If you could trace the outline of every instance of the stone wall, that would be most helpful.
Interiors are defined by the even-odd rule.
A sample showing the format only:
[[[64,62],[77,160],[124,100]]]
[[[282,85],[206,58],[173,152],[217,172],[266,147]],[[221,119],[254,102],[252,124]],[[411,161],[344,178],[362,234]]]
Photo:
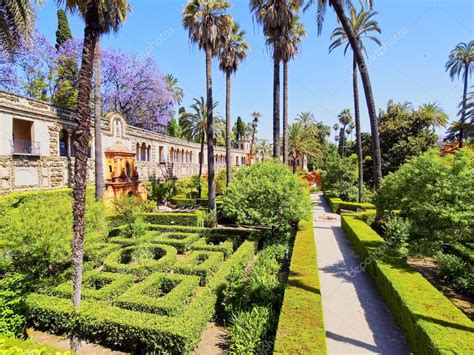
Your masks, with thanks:
[[[10,93],[0,91],[0,194],[17,190],[61,188],[70,186],[74,167],[74,156],[61,156],[60,147],[61,132],[66,133],[69,145],[73,146],[72,138],[75,126],[73,111]],[[200,144],[130,126],[126,122],[124,116],[118,113],[110,113],[102,119],[102,144],[104,151],[116,143],[121,143],[137,155],[136,163],[141,179],[145,181],[154,177],[159,178],[170,172],[177,177],[189,177],[198,174],[199,162]],[[31,141],[39,147],[33,154],[14,154],[14,124],[15,120],[28,121],[32,124]],[[250,143],[242,141],[240,145],[245,149],[232,149],[232,164],[238,166],[245,165],[248,161]],[[225,169],[225,147],[215,147],[216,161],[215,167],[217,172]],[[88,159],[88,184],[94,184],[94,159]],[[204,149],[203,175],[207,170],[207,149]],[[95,157],[92,137],[91,158]]]

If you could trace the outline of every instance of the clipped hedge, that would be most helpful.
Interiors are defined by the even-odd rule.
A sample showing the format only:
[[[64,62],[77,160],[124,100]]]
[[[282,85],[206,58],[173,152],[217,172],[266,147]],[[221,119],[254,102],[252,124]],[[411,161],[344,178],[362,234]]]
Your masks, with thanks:
[[[350,202],[344,201],[340,198],[324,194],[324,197],[327,202],[333,213],[340,213],[341,210],[348,210],[352,211],[357,212],[361,210],[368,210],[375,209],[375,205],[368,203],[364,203]]]
[[[219,252],[199,251],[193,251],[190,255],[186,256],[186,258],[180,262],[176,264],[173,268],[176,272],[183,274],[192,275],[196,275],[200,277],[200,285],[206,285],[211,276],[217,271],[224,258],[223,253]]]
[[[177,249],[168,245],[149,244],[139,244],[130,246],[110,253],[104,260],[104,266],[107,271],[123,273],[130,273],[142,275],[147,275],[153,272],[168,270],[176,262]],[[141,253],[145,253],[144,257],[140,256]],[[136,256],[139,260],[135,260]],[[148,253],[153,255],[146,255]]]
[[[145,221],[151,224],[168,225],[196,226],[198,227],[202,225],[203,217],[203,211],[199,210],[191,213],[158,213],[154,212],[146,213],[143,216]]]
[[[198,286],[200,281],[199,277],[183,275],[155,273],[141,282],[136,284],[114,301],[114,305],[127,309],[170,316],[180,313],[184,307],[190,300]]]
[[[82,297],[101,300],[112,299],[121,293],[132,285],[134,281],[134,276],[125,274],[112,273],[97,271],[89,271],[84,273],[83,277],[82,292]],[[69,298],[71,298],[72,292],[72,281],[63,283],[53,289],[53,293],[58,296]]]
[[[154,244],[154,243],[167,245],[171,245],[177,249],[178,253],[182,254],[189,250],[191,246],[194,242],[200,238],[200,234],[196,233],[172,232],[161,233],[157,233],[153,231],[148,231],[144,236],[139,238],[117,237],[113,237],[109,239],[110,242],[129,246],[144,243]]]
[[[387,258],[377,257],[374,252],[384,247],[384,240],[368,225],[353,215],[343,215],[342,220],[343,230],[360,257],[368,261],[366,270],[372,278],[397,322],[405,334],[412,351],[416,354],[474,354],[474,344],[473,339],[474,323],[465,315],[448,299],[420,274],[412,269],[404,262],[397,258]]]
[[[228,258],[232,254],[234,250],[234,244],[237,244],[237,241],[234,242],[234,238],[228,236],[220,235],[209,235],[201,238],[191,245],[190,249],[194,250],[211,251],[221,252],[224,254],[224,258]]]
[[[313,221],[301,221],[295,239],[291,261],[290,270],[278,324],[274,353],[286,354],[290,353],[299,354],[326,354],[325,330],[323,320],[322,305],[317,264],[317,255],[315,247]]]

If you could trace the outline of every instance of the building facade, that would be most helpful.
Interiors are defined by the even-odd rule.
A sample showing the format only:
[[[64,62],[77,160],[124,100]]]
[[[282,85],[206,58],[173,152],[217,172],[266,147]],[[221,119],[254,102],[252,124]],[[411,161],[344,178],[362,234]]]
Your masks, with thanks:
[[[59,188],[71,186],[74,164],[74,134],[76,125],[74,121],[74,111],[60,107],[56,107],[45,102],[5,92],[0,91],[0,194],[18,190]],[[162,178],[166,176],[189,177],[198,174],[200,157],[200,144],[131,126],[126,123],[124,116],[119,113],[109,113],[102,120],[102,145],[104,153],[104,177],[110,175],[106,161],[105,152],[111,147],[118,144],[122,145],[135,154],[135,166],[141,180],[145,181],[154,178]],[[240,141],[238,149],[233,149],[231,160],[234,167],[248,164],[250,148],[250,141]],[[92,139],[90,143],[90,158],[88,162],[88,184],[94,184],[94,133],[92,128]],[[225,169],[225,147],[215,147],[215,162],[216,172]],[[203,157],[203,173],[207,173],[207,150],[205,146]]]

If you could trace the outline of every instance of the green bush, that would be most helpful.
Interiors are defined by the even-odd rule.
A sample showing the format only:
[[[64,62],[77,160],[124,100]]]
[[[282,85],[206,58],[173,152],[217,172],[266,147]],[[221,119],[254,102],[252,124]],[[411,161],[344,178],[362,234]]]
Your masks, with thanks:
[[[26,324],[25,293],[24,277],[19,274],[14,274],[3,277],[0,281],[0,334],[6,337],[11,338],[22,337],[24,329]]]
[[[352,155],[349,157],[342,157],[338,154],[332,155],[326,165],[322,178],[322,189],[325,191],[329,190],[336,196],[346,201],[355,202],[358,200],[354,197],[353,188],[357,188],[358,175],[357,172],[357,159],[356,155]]]
[[[232,254],[234,250],[234,243],[233,238],[221,235],[209,235],[201,238],[191,245],[191,250],[214,251],[223,252],[225,258]]]
[[[408,255],[409,251],[409,246],[408,241],[410,236],[411,224],[409,220],[395,216],[388,219],[383,226],[385,234],[385,238],[386,242],[391,249],[396,250],[399,255],[404,256]]]
[[[365,269],[374,281],[383,298],[391,311],[393,316],[404,332],[412,351],[421,354],[467,354],[473,352],[472,333],[474,329],[472,321],[465,315],[449,300],[421,275],[413,270],[399,258],[388,258],[378,251],[383,250],[384,240],[368,225],[353,215],[343,215],[342,220],[342,226],[344,231],[360,258],[364,259]]]
[[[270,345],[266,343],[265,339],[271,323],[271,309],[264,307],[255,307],[247,312],[241,312],[233,316],[231,320],[232,324],[228,330],[229,348],[229,354],[251,354],[268,353],[272,350]]]
[[[109,254],[104,261],[104,265],[105,269],[112,272],[127,273],[131,273],[141,275],[146,275],[152,272],[168,270],[174,263],[176,259],[177,249],[169,245],[147,244],[138,244],[115,251]]]
[[[168,200],[177,193],[178,190],[176,180],[174,179],[168,179],[170,180],[163,181],[153,180],[150,184],[150,198],[154,201],[159,204],[163,202],[164,200]]]
[[[181,312],[186,304],[189,303],[199,284],[199,278],[192,276],[155,273],[141,282],[136,284],[116,299],[113,303],[122,308],[149,313],[172,316]]]
[[[202,223],[203,213],[202,211],[198,211],[191,213],[172,213],[174,212],[166,213],[146,213],[143,215],[145,222],[152,224],[165,225],[169,224],[172,225],[195,226],[199,227]]]
[[[9,338],[4,335],[0,334],[0,352],[3,354],[34,354],[41,355],[69,353],[67,352],[62,352],[59,350],[48,345],[40,344],[30,339],[24,340]]]
[[[241,224],[254,225],[265,225],[270,227],[274,230],[289,230],[293,224],[298,222],[301,218],[309,217],[310,205],[309,195],[302,180],[294,176],[288,168],[279,162],[269,161],[240,169],[233,178],[233,182],[225,191],[223,199],[223,215]]]
[[[86,298],[102,300],[110,299],[114,298],[132,285],[134,281],[133,275],[128,275],[113,273],[94,271],[89,271],[84,273],[82,287],[82,297]],[[72,293],[72,280],[58,285],[53,291],[54,295],[71,298]]]
[[[114,222],[124,227],[121,231],[122,235],[129,238],[137,238],[142,236],[146,229],[146,223],[144,222],[143,215],[145,212],[145,206],[143,202],[140,198],[131,196],[133,197],[123,197],[119,199],[115,199],[113,202],[115,215]]]
[[[436,253],[436,258],[439,264],[439,270],[442,278],[447,281],[452,283],[456,286],[461,289],[462,293],[469,294],[474,294],[474,271],[473,266],[469,264],[464,261],[459,257],[455,255],[447,254],[440,252]]]
[[[177,272],[181,274],[196,275],[200,277],[200,282],[202,286],[206,285],[211,277],[218,269],[223,260],[223,253],[219,252],[199,251],[195,251],[188,255],[187,255],[185,259],[177,263],[173,268]]]
[[[408,219],[412,226],[410,233],[410,240],[424,240],[431,244],[437,242],[449,244],[464,240],[472,240],[474,236],[474,177],[474,152],[467,148],[459,150],[456,154],[440,156],[437,150],[431,150],[407,162],[396,172],[390,174],[384,178],[381,189],[376,193],[375,200],[377,208],[385,217],[389,215],[395,210],[400,210],[400,216]]]
[[[326,354],[326,346],[319,278],[317,266],[317,255],[315,245],[313,224],[311,219],[300,222],[298,231],[296,235],[291,259],[290,272],[284,294],[284,298],[278,323],[278,327],[274,349],[274,353],[279,354]]]

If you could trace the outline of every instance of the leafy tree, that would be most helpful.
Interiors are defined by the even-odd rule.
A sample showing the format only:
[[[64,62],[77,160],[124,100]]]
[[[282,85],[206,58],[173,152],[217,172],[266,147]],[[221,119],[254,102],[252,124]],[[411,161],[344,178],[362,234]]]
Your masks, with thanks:
[[[246,53],[249,49],[248,45],[245,41],[245,31],[241,30],[237,23],[233,23],[230,30],[223,42],[219,52],[219,57],[220,61],[219,66],[226,76],[226,128],[225,132],[226,158],[226,178],[227,186],[231,181],[231,175],[232,171],[231,164],[231,74],[236,72],[240,62],[246,58]]]
[[[233,129],[237,141],[243,139],[246,133],[246,127],[245,123],[239,115]]]
[[[214,178],[215,174],[214,143],[213,109],[212,80],[212,59],[217,53],[220,47],[231,29],[232,21],[230,16],[224,13],[230,7],[230,3],[225,0],[190,0],[185,7],[183,11],[183,25],[189,32],[190,39],[205,51],[206,63],[206,90],[207,96],[206,100],[207,110],[207,142],[208,164],[208,206],[211,213],[216,214],[216,202],[215,183]]]
[[[396,210],[400,210],[400,217],[407,218],[411,223],[410,240],[424,240],[430,243],[450,243],[457,241],[470,239],[474,238],[474,226],[472,222],[474,217],[474,189],[474,153],[466,148],[455,153],[442,157],[436,149],[432,149],[402,165],[399,170],[385,177],[381,188],[375,196],[375,204],[385,217],[389,215]]]
[[[36,17],[30,0],[5,0],[0,2],[0,49],[4,50],[8,53],[13,53],[20,45],[24,41],[28,44],[30,43],[33,36]]]
[[[451,52],[445,67],[451,78],[453,80],[461,75],[463,76],[463,93],[460,123],[459,138],[459,144],[462,148],[464,137],[464,129],[463,125],[466,121],[466,107],[467,101],[468,79],[474,69],[474,39],[468,43],[459,43]]]
[[[350,157],[342,157],[338,154],[332,154],[324,166],[322,185],[323,190],[329,193],[337,196],[346,201],[357,201],[357,159],[355,155],[351,155]]]
[[[367,53],[363,39],[370,39],[380,46],[381,44],[380,40],[372,34],[372,32],[381,33],[381,30],[376,20],[371,19],[378,13],[371,11],[366,11],[362,8],[358,13],[354,6],[350,10],[350,21],[360,46]],[[359,202],[362,202],[363,184],[363,161],[362,150],[361,131],[360,118],[359,101],[357,60],[353,53],[353,88],[354,108],[356,135],[356,153],[358,157],[358,176]],[[334,39],[329,48],[330,53],[334,49],[344,44],[346,44],[344,51],[345,55],[350,45],[343,27],[337,27],[333,32],[330,39]]]
[[[288,141],[289,137],[288,124],[288,62],[296,56],[303,38],[306,34],[303,24],[299,20],[299,16],[293,15],[290,27],[285,30],[279,40],[279,48],[283,65],[283,162],[286,166],[288,162],[288,154],[289,150]]]
[[[257,144],[255,150],[257,156],[259,156],[260,160],[260,161],[264,161],[270,157],[272,152],[272,148],[267,139],[262,139],[257,142]]]
[[[309,197],[301,180],[292,174],[288,168],[280,162],[272,161],[267,161],[240,169],[236,173],[232,183],[225,191],[223,199],[223,214],[240,224],[255,225],[268,225],[274,232],[287,230],[301,219],[309,218],[311,209]]]
[[[317,11],[316,18],[318,34],[321,33],[326,11],[328,4],[333,8],[351,47],[360,73],[364,89],[371,128],[372,147],[373,151],[372,153],[374,173],[374,180],[375,190],[380,187],[382,176],[381,152],[379,136],[378,122],[375,103],[367,65],[363,55],[363,48],[351,22],[350,17],[346,16],[345,11],[346,5],[350,9],[354,8],[352,1],[330,0],[309,0],[305,8],[308,9],[311,5],[316,4]],[[367,5],[371,8],[373,0],[366,0]],[[362,0],[358,2],[362,7]]]
[[[417,156],[434,146],[438,138],[432,128],[433,122],[432,116],[422,109],[415,111],[400,111],[398,105],[389,100],[386,111],[380,111],[380,140],[383,153],[382,158],[382,163],[384,175],[397,170],[398,168],[412,157]]]
[[[56,44],[55,46],[57,50],[61,47],[62,47],[65,42],[73,38],[66,13],[63,9],[58,9],[57,11],[57,15],[58,25],[56,33]]]
[[[172,137],[180,137],[181,133],[181,127],[178,123],[175,117],[172,117],[169,122],[168,124],[167,131],[167,135],[171,136]]]

